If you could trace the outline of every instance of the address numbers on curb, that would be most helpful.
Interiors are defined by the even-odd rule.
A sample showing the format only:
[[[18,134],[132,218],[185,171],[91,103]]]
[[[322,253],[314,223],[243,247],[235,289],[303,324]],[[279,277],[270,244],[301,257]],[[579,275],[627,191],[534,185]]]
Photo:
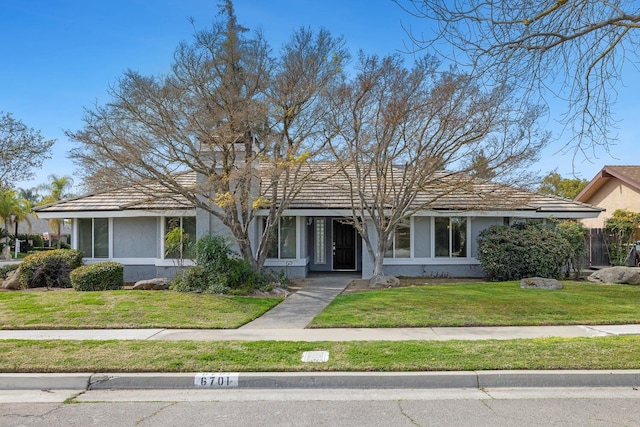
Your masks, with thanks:
[[[212,388],[233,388],[238,387],[238,381],[239,373],[197,373],[195,376],[194,383],[196,386]]]

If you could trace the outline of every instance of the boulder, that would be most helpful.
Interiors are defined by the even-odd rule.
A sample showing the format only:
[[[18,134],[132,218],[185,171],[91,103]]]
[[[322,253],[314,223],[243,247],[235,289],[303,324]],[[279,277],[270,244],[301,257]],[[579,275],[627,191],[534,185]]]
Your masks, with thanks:
[[[135,290],[165,290],[169,288],[170,279],[166,278],[153,278],[155,279],[141,280],[135,283],[132,289]]]
[[[387,287],[385,288],[392,287],[396,287],[400,285],[400,280],[393,276],[373,276],[369,281],[369,287],[372,288]]]
[[[544,278],[538,277],[522,278],[520,282],[520,287],[524,289],[540,289],[555,290],[562,289],[563,285],[559,281],[555,279]]]
[[[4,289],[15,290],[19,290],[21,287],[19,283],[19,269],[15,269],[17,270],[12,271],[7,274],[7,278],[3,281],[2,288]]]
[[[615,267],[605,268],[597,271],[588,276],[587,280],[592,282],[599,283],[619,284],[640,285],[640,268],[621,266],[613,266]]]

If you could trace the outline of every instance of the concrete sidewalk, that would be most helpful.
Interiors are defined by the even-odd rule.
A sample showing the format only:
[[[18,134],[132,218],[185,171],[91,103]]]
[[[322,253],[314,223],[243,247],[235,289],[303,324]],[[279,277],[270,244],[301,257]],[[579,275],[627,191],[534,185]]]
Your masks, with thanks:
[[[40,340],[157,340],[174,341],[183,340],[206,341],[304,341],[308,342],[325,341],[404,341],[427,340],[441,341],[448,340],[487,340],[524,339],[558,337],[573,338],[630,335],[640,335],[640,324],[633,325],[599,325],[496,327],[444,327],[422,328],[352,328],[330,329],[217,329],[213,330],[199,329],[106,329],[84,330],[0,330],[0,340],[17,339]]]
[[[354,278],[354,275],[338,275],[332,274],[314,278],[300,290],[289,296],[281,303],[258,318],[240,328],[241,330],[250,329],[303,329],[338,295],[345,289]]]

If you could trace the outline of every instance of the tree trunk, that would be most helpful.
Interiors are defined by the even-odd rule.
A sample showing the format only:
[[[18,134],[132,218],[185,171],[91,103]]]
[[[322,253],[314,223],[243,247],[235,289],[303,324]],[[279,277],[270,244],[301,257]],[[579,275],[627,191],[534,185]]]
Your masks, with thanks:
[[[389,239],[385,236],[379,236],[379,239],[377,243],[376,248],[374,259],[374,266],[372,278],[385,276],[383,268],[384,257],[387,246],[387,242],[385,242]]]
[[[384,275],[383,267],[384,253],[381,254],[378,252],[375,257],[374,261],[374,265],[372,277],[383,277]]]

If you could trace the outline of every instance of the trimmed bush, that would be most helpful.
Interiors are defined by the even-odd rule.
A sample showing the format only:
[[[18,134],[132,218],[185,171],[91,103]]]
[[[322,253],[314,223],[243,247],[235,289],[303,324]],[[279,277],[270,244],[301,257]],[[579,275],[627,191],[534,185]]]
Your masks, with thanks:
[[[484,271],[490,280],[499,281],[519,280],[526,277],[539,277],[559,279],[563,277],[563,269],[572,254],[572,249],[568,241],[555,229],[535,224],[507,226],[492,226],[482,231],[478,238],[478,258]]]
[[[22,288],[51,287],[69,288],[71,285],[69,274],[75,269],[82,265],[83,252],[77,250],[63,249],[49,251],[37,253],[26,256],[20,265],[20,275],[19,282]]]
[[[121,290],[124,286],[123,265],[115,262],[103,262],[94,264],[82,266],[77,268],[70,273],[70,279],[72,287],[77,291],[90,291]]]

